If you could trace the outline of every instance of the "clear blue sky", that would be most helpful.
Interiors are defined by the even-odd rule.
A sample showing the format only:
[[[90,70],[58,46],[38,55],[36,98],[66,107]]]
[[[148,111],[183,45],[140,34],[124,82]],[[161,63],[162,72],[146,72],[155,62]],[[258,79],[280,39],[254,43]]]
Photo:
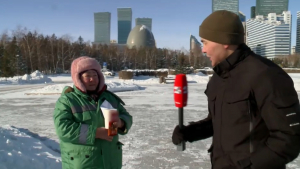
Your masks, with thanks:
[[[212,11],[212,7],[211,0],[122,0],[36,0],[0,0],[0,33],[6,30],[14,30],[19,25],[26,27],[31,30],[37,30],[41,33],[50,35],[54,33],[58,36],[69,34],[76,40],[80,35],[86,40],[94,41],[94,31],[93,12],[111,12],[111,39],[117,39],[117,7],[131,7],[133,12],[133,28],[135,18],[140,17],[149,17],[153,19],[152,28],[158,47],[165,47],[173,49],[189,48],[189,35],[192,34],[198,38],[199,26],[205,17],[209,15]],[[296,12],[300,10],[300,0],[289,0],[289,9],[292,13],[292,18],[293,25],[292,30],[292,46],[294,46],[296,39]],[[250,7],[255,5],[256,0],[240,0],[239,8],[246,16],[248,20],[250,16]]]

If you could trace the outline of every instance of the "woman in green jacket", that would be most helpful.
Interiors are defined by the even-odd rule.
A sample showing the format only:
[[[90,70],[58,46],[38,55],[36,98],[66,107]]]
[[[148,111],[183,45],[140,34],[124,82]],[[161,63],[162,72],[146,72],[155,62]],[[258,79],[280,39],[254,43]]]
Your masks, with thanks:
[[[122,166],[122,143],[117,139],[119,139],[118,135],[114,136],[108,136],[108,130],[104,128],[105,123],[103,114],[100,108],[103,102],[108,103],[119,112],[119,119],[116,125],[118,126],[118,134],[124,135],[127,134],[132,124],[132,117],[123,106],[124,102],[117,96],[106,89],[105,80],[103,75],[101,72],[101,66],[95,59],[84,56],[76,59],[72,62],[71,69],[71,73],[74,86],[72,87],[66,86],[56,104],[54,112],[54,121],[56,132],[60,141],[62,164],[63,169],[120,169]]]

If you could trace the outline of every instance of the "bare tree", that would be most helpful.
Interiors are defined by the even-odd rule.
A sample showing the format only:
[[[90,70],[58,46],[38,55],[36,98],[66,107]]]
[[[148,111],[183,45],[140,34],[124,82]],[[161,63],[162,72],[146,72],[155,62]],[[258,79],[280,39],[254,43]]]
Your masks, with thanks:
[[[60,41],[61,47],[60,45],[61,51],[60,56],[62,67],[63,73],[65,70],[65,60],[73,55],[72,51],[68,51],[73,49],[68,46],[71,46],[71,42],[72,38],[71,36],[66,34],[61,37]]]
[[[30,71],[33,72],[33,53],[35,41],[35,34],[33,34],[29,31],[26,35],[24,35],[22,39],[23,40],[23,44],[24,48],[27,50],[27,56],[29,57],[30,67]]]

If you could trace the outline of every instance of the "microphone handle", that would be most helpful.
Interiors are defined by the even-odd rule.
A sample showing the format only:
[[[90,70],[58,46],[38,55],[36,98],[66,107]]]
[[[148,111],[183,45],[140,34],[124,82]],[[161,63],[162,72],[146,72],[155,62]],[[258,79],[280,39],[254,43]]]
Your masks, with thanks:
[[[183,112],[183,108],[178,108],[178,113],[179,117],[178,115],[179,119],[178,117],[179,121],[179,128],[182,129],[183,127],[183,118],[184,120]],[[185,145],[185,141],[181,142],[181,143],[177,145],[177,151],[184,151],[186,147]]]

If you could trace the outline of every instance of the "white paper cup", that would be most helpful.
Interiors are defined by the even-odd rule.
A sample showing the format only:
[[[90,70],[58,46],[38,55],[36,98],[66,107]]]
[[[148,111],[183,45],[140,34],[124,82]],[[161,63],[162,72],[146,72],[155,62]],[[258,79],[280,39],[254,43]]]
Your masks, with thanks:
[[[102,112],[104,116],[105,122],[105,127],[106,129],[110,129],[110,125],[112,125],[112,123],[117,122],[118,122],[119,114],[117,109],[113,109],[101,108]]]

